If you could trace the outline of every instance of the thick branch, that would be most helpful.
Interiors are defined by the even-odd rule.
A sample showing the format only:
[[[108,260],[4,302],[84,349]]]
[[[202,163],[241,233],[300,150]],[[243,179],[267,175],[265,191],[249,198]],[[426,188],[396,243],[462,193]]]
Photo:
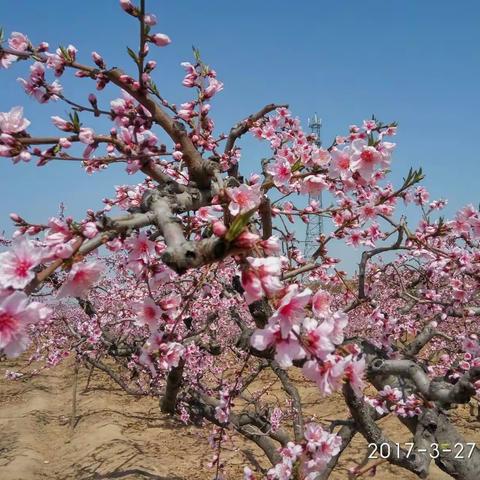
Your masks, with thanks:
[[[271,203],[269,197],[263,196],[258,212],[259,212],[260,217],[262,225],[262,238],[265,240],[271,237],[272,233],[272,220]]]
[[[453,339],[436,329],[437,323],[433,322],[426,325],[424,329],[409,343],[404,350],[404,354],[409,357],[415,357],[422,349],[422,348],[436,336],[440,336],[446,338],[451,341]]]
[[[369,407],[362,398],[358,397],[347,381],[344,387],[344,395],[351,414],[355,421],[359,430],[368,442],[378,444],[376,445],[388,444],[392,453],[388,460],[391,463],[402,467],[416,474],[421,478],[427,478],[428,474],[428,461],[424,456],[412,451],[410,455],[403,449],[398,449],[396,445],[387,437],[375,422],[369,411]]]
[[[410,379],[414,384],[417,390],[426,398],[433,401],[438,401],[448,405],[454,403],[468,403],[472,397],[477,393],[472,383],[480,378],[480,367],[473,368],[467,373],[459,379],[455,385],[446,382],[441,378],[430,379],[425,371],[417,364],[413,361],[409,360],[393,360],[375,359],[370,365],[370,371],[372,374],[391,375],[399,376]]]
[[[167,379],[165,394],[161,399],[160,404],[161,411],[164,413],[174,414],[177,402],[177,398],[181,387],[184,367],[185,363],[183,359],[181,359],[178,366],[172,368],[168,374]]]

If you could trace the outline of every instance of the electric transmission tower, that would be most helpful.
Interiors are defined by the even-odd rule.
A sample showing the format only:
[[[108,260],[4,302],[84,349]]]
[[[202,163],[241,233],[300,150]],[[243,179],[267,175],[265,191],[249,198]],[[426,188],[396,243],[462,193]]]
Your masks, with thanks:
[[[316,251],[319,245],[319,241],[318,240],[323,231],[323,217],[319,215],[313,215],[309,216],[310,220],[306,227],[306,231],[304,251],[304,255],[307,259]],[[313,118],[308,118],[308,125],[312,134],[315,134],[316,138],[316,144],[319,148],[321,145],[321,138],[320,133],[322,125],[322,121],[315,113]],[[322,195],[321,193],[317,195],[309,195],[309,202],[315,199],[318,203],[318,208],[322,209]]]

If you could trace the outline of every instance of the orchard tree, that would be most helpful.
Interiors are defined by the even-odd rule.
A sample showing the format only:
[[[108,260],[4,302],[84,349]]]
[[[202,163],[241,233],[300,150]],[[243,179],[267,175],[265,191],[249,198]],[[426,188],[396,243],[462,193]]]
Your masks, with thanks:
[[[480,310],[480,212],[471,205],[461,209],[451,221],[438,216],[446,201],[430,201],[419,171],[410,171],[396,188],[387,179],[397,126],[370,119],[335,138],[329,148],[320,148],[285,105],[267,105],[232,127],[228,134],[216,134],[211,114],[212,99],[224,86],[195,49],[193,63],[182,63],[187,100],[178,107],[164,98],[154,79],[156,62],[149,59],[150,50],[170,44],[168,35],[154,32],[155,15],[146,12],[144,0],[137,5],[121,0],[121,8],[139,23],[139,48],[127,50],[135,65],[130,74],[112,66],[96,52],[83,64],[74,45],[51,50],[47,42],[33,43],[25,34],[14,32],[0,39],[0,64],[3,69],[29,64],[29,75],[19,81],[27,94],[41,103],[54,102],[72,109],[67,118],[50,117],[60,135],[40,137],[29,135],[30,122],[19,105],[0,115],[0,157],[54,168],[56,161],[79,162],[89,175],[123,162],[128,174],[143,173],[141,183],[116,187],[100,211],[86,210],[85,218],[76,220],[62,213],[41,224],[29,222],[27,211],[10,214],[17,230],[0,255],[0,348],[4,357],[15,357],[30,348],[31,358],[53,366],[71,353],[84,366],[104,371],[129,394],[158,396],[162,412],[211,429],[212,461],[216,480],[223,476],[222,443],[235,434],[255,443],[264,454],[255,465],[245,466],[244,479],[327,479],[354,435],[360,434],[392,463],[426,479],[432,460],[454,479],[477,480],[480,474],[480,451],[457,431],[450,418],[450,409],[474,400],[480,387],[480,347],[476,323]],[[351,417],[323,425],[303,412],[304,403],[291,373],[298,368],[324,397],[341,391]],[[120,95],[107,106],[92,92],[84,102],[71,99],[58,80],[70,69],[82,81],[93,81],[98,91],[108,88]],[[331,223],[311,258],[302,257],[297,225],[317,216]],[[249,134],[269,147],[269,157],[258,162],[258,172],[242,176],[240,139]],[[363,249],[354,278],[339,270],[330,245],[339,242]],[[395,444],[376,421],[392,414],[412,432],[411,446]],[[265,400],[266,387],[256,381],[265,370],[281,384],[286,400],[273,404]],[[402,204],[416,204],[421,220],[410,226],[402,214]],[[99,132],[94,121],[100,117],[111,122],[111,130]],[[327,207],[306,199],[324,191]],[[375,469],[375,465],[352,469],[352,478]]]

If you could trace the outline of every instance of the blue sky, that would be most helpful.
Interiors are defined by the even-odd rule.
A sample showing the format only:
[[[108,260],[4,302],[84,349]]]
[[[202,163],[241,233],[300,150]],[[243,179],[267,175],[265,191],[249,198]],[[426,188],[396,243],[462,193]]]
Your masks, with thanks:
[[[434,197],[448,197],[450,214],[466,203],[479,204],[478,182],[480,163],[476,141],[479,134],[480,85],[480,2],[473,0],[454,2],[445,0],[403,1],[355,0],[255,1],[231,2],[215,0],[201,3],[193,0],[172,1],[147,0],[148,10],[157,15],[159,23],[154,29],[168,34],[174,43],[163,49],[152,48],[153,58],[158,61],[155,79],[164,96],[174,102],[189,101],[191,92],[180,85],[183,73],[179,63],[191,59],[191,45],[199,48],[205,61],[215,68],[226,89],[215,98],[213,113],[218,131],[227,131],[233,123],[269,102],[288,103],[293,112],[304,120],[315,111],[324,119],[323,138],[326,144],[337,134],[344,133],[350,124],[358,123],[374,114],[382,121],[399,121],[398,147],[393,162],[393,179],[399,182],[410,167],[422,166],[427,176],[424,182]],[[137,48],[137,22],[122,12],[116,0],[85,0],[81,2],[20,0],[0,3],[0,23],[7,32],[20,31],[27,34],[34,43],[45,40],[53,47],[73,43],[79,50],[79,61],[90,62],[90,51],[96,50],[103,55],[109,66],[120,66],[134,72],[133,65],[126,53],[126,45]],[[32,164],[14,166],[8,159],[0,159],[0,188],[4,197],[0,205],[0,226],[7,228],[9,212],[15,211],[34,221],[41,221],[57,212],[59,202],[64,201],[70,214],[81,218],[86,208],[99,208],[101,198],[111,195],[114,185],[136,182],[118,166],[88,177],[78,165],[58,162],[39,169]],[[20,63],[8,70],[0,71],[0,112],[24,104],[26,117],[32,120],[32,134],[55,134],[49,120],[50,115],[65,115],[65,104],[41,106],[25,96],[15,78],[27,75],[27,63]],[[94,88],[93,81],[74,79],[67,75],[61,79],[67,96],[82,103]],[[253,172],[264,150],[255,142],[246,142],[241,172]],[[112,87],[106,91],[103,106],[118,93]],[[108,127],[105,123],[91,124],[99,131]]]

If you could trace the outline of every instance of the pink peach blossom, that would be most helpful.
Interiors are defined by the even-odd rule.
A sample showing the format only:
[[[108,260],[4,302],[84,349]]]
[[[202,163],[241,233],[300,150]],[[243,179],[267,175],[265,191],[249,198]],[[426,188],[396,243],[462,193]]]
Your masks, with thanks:
[[[309,303],[311,296],[311,291],[308,287],[301,291],[300,292],[298,284],[292,284],[287,287],[285,294],[281,300],[276,310],[272,315],[271,320],[279,323],[281,330],[282,337],[286,338],[293,326],[302,321],[305,316],[305,306]]]
[[[99,278],[104,268],[97,260],[89,263],[75,263],[68,274],[66,279],[58,291],[57,298],[61,298],[69,296],[84,298],[87,294],[90,288]]]
[[[244,213],[256,208],[260,204],[261,194],[259,189],[260,185],[250,186],[243,184],[238,187],[227,190],[231,201],[229,205],[229,210],[232,215],[237,215],[241,213]]]
[[[26,51],[28,48],[30,44],[30,42],[27,36],[19,32],[12,32],[8,41],[9,47],[20,52]]]
[[[158,323],[161,318],[162,310],[154,301],[151,297],[147,297],[139,307],[137,311],[137,317],[136,324],[140,326],[148,326],[151,331],[155,331],[159,323]]]
[[[28,326],[42,320],[46,320],[50,313],[50,309],[38,302],[32,302],[28,305],[28,297],[22,292],[17,291],[7,295],[0,295],[0,349],[10,358],[20,355],[28,346],[30,342],[26,331]]]
[[[256,349],[262,351],[272,346],[275,346],[275,359],[283,369],[292,366],[294,360],[302,359],[306,357],[306,353],[300,344],[297,338],[291,330],[286,337],[282,335],[278,324],[271,322],[263,329],[259,329],[255,330],[250,339],[251,345]],[[294,328],[294,332],[298,333],[298,328]]]
[[[331,295],[325,290],[320,289],[312,296],[312,308],[313,312],[317,317],[322,318],[326,317],[330,311],[330,307],[332,299]]]
[[[23,117],[23,107],[18,106],[13,108],[8,112],[0,112],[0,131],[4,133],[13,134],[21,132],[25,130],[29,126],[31,122]]]
[[[93,129],[89,128],[81,128],[78,136],[80,141],[85,144],[89,145],[95,142],[94,136],[95,136]]]
[[[291,167],[290,163],[284,158],[278,157],[274,163],[267,166],[266,171],[272,176],[275,186],[279,187],[288,184],[292,176]]]
[[[259,258],[247,257],[247,260],[250,266],[243,271],[241,280],[243,288],[245,289],[245,299],[248,304],[260,299],[265,295],[269,296],[281,290],[282,286],[279,277],[281,273],[281,262],[280,258],[276,257]]]
[[[0,287],[5,288],[11,287],[18,289],[24,288],[35,276],[34,268],[41,262],[43,252],[41,248],[37,247],[30,241],[21,235],[15,239],[10,250],[6,252],[0,253]]]

